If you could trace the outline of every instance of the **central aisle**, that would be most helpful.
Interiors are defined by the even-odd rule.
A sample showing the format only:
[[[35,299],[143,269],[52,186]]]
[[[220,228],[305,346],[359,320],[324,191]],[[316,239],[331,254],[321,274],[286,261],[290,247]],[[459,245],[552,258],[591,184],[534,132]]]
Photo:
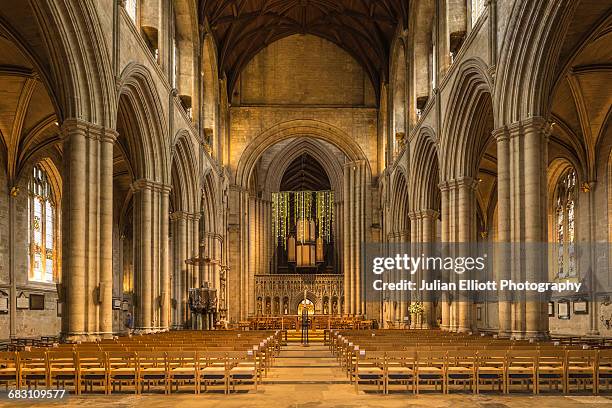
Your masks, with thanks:
[[[286,346],[283,346],[279,355],[276,359],[267,376],[262,380],[262,385],[273,384],[345,384],[349,385],[350,383],[347,377],[341,370],[337,361],[330,351],[328,347],[321,342],[310,343],[310,346],[303,346],[299,343],[289,342]],[[301,390],[307,391],[307,387],[300,387]]]

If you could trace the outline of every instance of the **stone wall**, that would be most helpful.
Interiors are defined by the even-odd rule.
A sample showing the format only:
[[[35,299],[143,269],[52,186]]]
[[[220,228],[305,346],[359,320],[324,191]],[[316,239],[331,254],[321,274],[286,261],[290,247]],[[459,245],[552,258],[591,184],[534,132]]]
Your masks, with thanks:
[[[4,167],[0,167],[0,298],[9,298],[9,309],[10,307],[10,290],[11,282],[10,278],[9,241],[9,200],[15,200],[16,217],[15,221],[16,229],[14,245],[15,249],[16,293],[18,297],[28,297],[32,294],[40,294],[45,295],[44,310],[18,309],[15,318],[15,332],[18,337],[37,337],[43,335],[58,335],[60,330],[61,318],[57,316],[57,291],[54,283],[46,283],[30,282],[28,278],[27,257],[27,238],[28,234],[27,207],[27,181],[22,178],[17,196],[10,197]],[[0,315],[0,339],[8,339],[10,335],[10,316],[7,312]]]
[[[347,53],[329,41],[310,35],[294,35],[272,43],[253,58],[241,74],[232,97],[232,104],[293,104],[297,105],[376,106],[376,100],[371,82],[361,66]]]

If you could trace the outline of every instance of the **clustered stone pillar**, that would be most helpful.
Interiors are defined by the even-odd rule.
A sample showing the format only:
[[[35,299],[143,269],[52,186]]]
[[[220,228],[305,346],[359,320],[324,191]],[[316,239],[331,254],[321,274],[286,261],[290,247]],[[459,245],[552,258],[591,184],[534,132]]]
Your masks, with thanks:
[[[519,164],[524,165],[522,173],[524,180],[524,207],[523,205],[525,232],[524,241],[526,245],[525,258],[525,279],[531,282],[543,282],[548,280],[547,265],[548,260],[543,245],[547,240],[546,219],[547,215],[546,206],[546,173],[548,154],[548,133],[550,129],[550,124],[541,118],[534,118],[522,122],[511,130],[517,139],[523,138],[524,158]],[[526,316],[524,337],[529,338],[540,339],[548,336],[548,326],[547,303],[542,295],[537,292],[531,292],[526,297],[525,308]]]
[[[116,138],[115,131],[76,119],[66,119],[62,125],[62,131],[65,155],[63,203],[63,255],[65,299],[64,309],[67,313],[62,330],[65,337],[71,340],[90,340],[95,338],[112,336],[112,204],[113,144]]]
[[[363,284],[360,261],[361,246],[365,241],[365,228],[368,216],[366,212],[366,191],[367,169],[365,161],[361,160],[344,164],[343,204],[344,234],[343,242],[345,302],[345,314],[358,315],[364,313]]]
[[[493,133],[497,143],[498,202],[497,211],[497,241],[495,251],[495,275],[497,280],[510,279],[519,282],[527,280],[533,282],[542,282],[548,280],[546,248],[547,233],[547,147],[550,124],[541,117],[533,117],[496,129]],[[498,297],[499,336],[520,339],[540,339],[548,336],[547,302],[543,294],[518,292],[500,291]]]
[[[182,211],[174,211],[169,217],[171,224],[173,240],[172,257],[172,273],[168,272],[168,277],[172,276],[171,283],[171,288],[169,282],[165,282],[166,287],[171,295],[170,297],[166,296],[169,306],[172,302],[174,305],[173,311],[168,310],[167,314],[172,315],[171,327],[177,329],[186,327],[190,320],[190,311],[188,305],[188,289],[195,287],[199,287],[200,283],[201,267],[195,262],[189,263],[185,262],[194,258],[200,258],[199,221],[199,215],[194,214]]]
[[[168,203],[169,187],[160,183],[148,180],[140,179],[133,183],[132,188],[134,195],[134,218],[135,266],[136,326],[137,331],[141,333],[150,333],[168,329],[170,309],[169,290],[168,245]]]
[[[497,145],[497,242],[495,248],[495,270],[496,280],[511,279],[510,257],[511,222],[510,199],[510,143],[509,134],[507,128],[502,128],[493,132]],[[512,328],[512,297],[510,291],[499,291],[498,296],[498,318],[499,326],[498,337],[507,338],[511,336]]]
[[[449,242],[450,233],[449,231],[450,225],[449,202],[449,186],[447,182],[443,182],[439,184],[441,196],[441,240],[444,244]],[[441,295],[441,329],[447,331],[451,330],[451,310],[450,305],[451,301],[450,294],[445,290]],[[442,281],[447,282],[449,281],[449,271],[442,271]],[[448,254],[444,253],[441,255],[445,256]]]
[[[417,256],[423,255],[426,257],[431,254],[431,245],[435,240],[435,223],[438,217],[438,212],[430,209],[416,211],[410,213],[411,225],[411,241],[413,244],[412,255]],[[426,291],[418,293],[418,300],[423,304],[423,315],[414,317],[418,318],[412,322],[411,326],[417,328],[431,328],[435,326],[434,317],[434,311],[433,309],[434,299],[432,298],[434,294]],[[423,267],[416,272],[414,280],[419,285],[422,280],[432,281],[432,276],[425,276],[426,272]]]
[[[442,214],[442,241],[451,244],[445,249],[449,252],[443,256],[468,256],[469,244],[476,241],[475,212],[476,205],[475,192],[477,181],[469,177],[461,177],[440,183]],[[462,291],[453,291],[443,295],[442,304],[442,329],[459,332],[471,332],[475,330],[472,313],[473,303],[469,293]],[[455,273],[451,272],[442,278],[449,282],[458,282],[459,278]]]

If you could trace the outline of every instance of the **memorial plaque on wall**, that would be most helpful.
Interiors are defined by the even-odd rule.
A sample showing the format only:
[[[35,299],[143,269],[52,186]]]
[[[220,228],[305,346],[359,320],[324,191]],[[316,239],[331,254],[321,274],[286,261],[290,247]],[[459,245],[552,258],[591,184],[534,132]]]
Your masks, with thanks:
[[[0,299],[0,313],[8,313],[9,309],[9,299],[5,297],[1,298]]]
[[[29,300],[29,298],[22,293],[16,299],[16,305],[17,309],[29,309],[30,305]]]
[[[30,294],[29,299],[29,306],[30,310],[43,310],[45,309],[44,300],[44,294]]]

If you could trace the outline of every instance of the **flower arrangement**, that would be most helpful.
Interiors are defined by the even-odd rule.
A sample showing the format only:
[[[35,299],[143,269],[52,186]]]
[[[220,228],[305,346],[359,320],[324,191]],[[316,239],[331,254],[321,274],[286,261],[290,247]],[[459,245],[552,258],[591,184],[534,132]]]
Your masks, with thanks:
[[[424,312],[424,308],[422,303],[420,302],[414,302],[416,303],[411,303],[409,307],[409,313],[415,315],[420,315]]]

